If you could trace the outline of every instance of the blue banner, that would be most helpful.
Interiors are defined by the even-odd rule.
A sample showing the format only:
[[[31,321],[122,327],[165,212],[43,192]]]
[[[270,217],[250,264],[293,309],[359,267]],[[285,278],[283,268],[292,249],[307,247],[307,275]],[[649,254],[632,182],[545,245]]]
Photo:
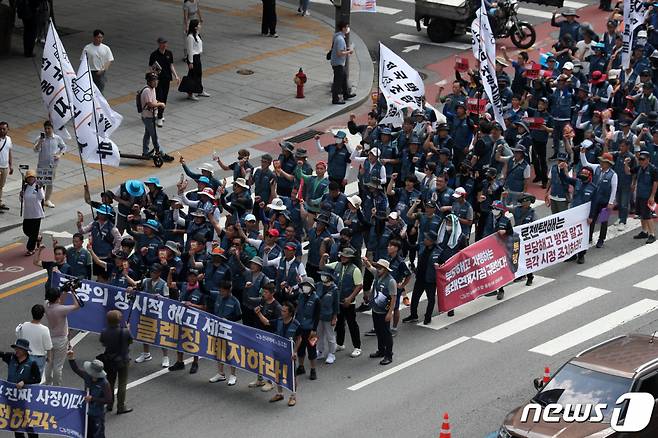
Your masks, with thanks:
[[[84,308],[68,314],[68,323],[71,328],[99,333],[105,328],[107,311],[116,309],[123,312],[125,320],[129,320],[132,337],[137,341],[194,355],[219,362],[258,374],[292,391],[295,391],[294,368],[292,358],[293,342],[283,337],[264,331],[226,320],[206,312],[184,305],[177,301],[157,295],[137,292],[132,303],[125,289],[83,279],[82,285],[76,292],[79,298],[84,304]],[[67,281],[66,277],[57,272],[53,272],[53,284],[58,286]]]
[[[20,390],[15,384],[0,379],[0,430],[12,432],[25,432],[81,438],[85,437],[87,404],[84,400],[85,394],[83,390],[42,385],[26,385]]]

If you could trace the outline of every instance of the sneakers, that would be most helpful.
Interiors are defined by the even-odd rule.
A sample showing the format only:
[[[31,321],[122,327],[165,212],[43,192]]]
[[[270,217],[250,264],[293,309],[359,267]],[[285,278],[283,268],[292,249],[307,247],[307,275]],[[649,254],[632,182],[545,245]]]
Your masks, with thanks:
[[[194,361],[191,366],[191,367],[189,371],[190,374],[194,374],[198,372],[198,370],[199,366],[197,361]]]
[[[402,319],[402,322],[405,323],[413,323],[418,321],[419,319],[417,315],[409,315],[409,316]]]
[[[655,242],[656,241],[656,237],[653,235],[649,235],[648,240],[647,238],[646,244],[651,244]]]
[[[604,244],[604,241],[602,240],[598,240],[596,244],[596,248],[603,248]]]
[[[295,375],[302,375],[306,373],[304,366],[300,365],[296,368]]]
[[[132,408],[123,406],[125,407],[119,408],[118,407],[116,414],[119,415],[126,414],[132,412],[133,410]]]
[[[326,364],[333,364],[335,361],[335,355],[330,353],[327,357],[325,361]]]
[[[168,356],[164,356],[162,359],[161,366],[164,368],[168,368],[170,365],[170,361]]]
[[[261,391],[264,392],[268,392],[272,390],[274,386],[270,382],[266,382],[263,386],[262,384]]]
[[[384,366],[389,364],[392,363],[392,359],[388,357],[384,357],[379,363],[379,364]]]
[[[210,94],[205,91],[204,91],[201,93],[197,94],[197,97],[210,97]]]
[[[250,388],[261,387],[265,385],[265,381],[261,378],[260,379],[256,379],[256,380],[249,383],[248,386]]]
[[[143,362],[152,360],[152,355],[149,353],[141,353],[135,360],[136,363],[141,363]]]
[[[392,337],[396,337],[398,332],[398,328],[396,327],[392,327],[391,330]]]
[[[170,372],[171,371],[177,371],[182,370],[186,367],[185,366],[184,362],[180,361],[178,361],[168,368]]]
[[[188,95],[188,99],[193,101],[197,101],[200,99],[197,96],[193,95]]]
[[[236,385],[237,381],[237,377],[234,375],[230,375],[228,379],[227,385],[229,386],[233,386]]]
[[[44,204],[48,207],[51,208],[55,208],[55,204],[51,201],[50,200],[46,200]]]
[[[277,38],[280,36],[276,33],[268,35],[273,38]]]
[[[584,264],[585,262],[585,256],[582,254],[578,254],[577,259],[577,264]]]
[[[646,231],[641,231],[641,232],[634,236],[633,235],[633,239],[639,240],[640,239],[645,239],[649,237],[648,233],[644,232]]]
[[[277,402],[283,400],[283,398],[284,398],[282,394],[278,394],[278,393],[273,396],[272,397],[269,401],[271,403]]]
[[[431,315],[429,316],[425,316],[423,321],[423,325],[429,325],[431,322]]]
[[[156,126],[161,128],[162,127],[164,126],[163,119],[157,119],[156,122]]]
[[[373,329],[372,329],[364,334],[366,335],[364,336],[369,336],[371,337],[376,336],[376,331]]]
[[[344,99],[350,99],[356,97],[356,94],[354,93],[349,93],[344,96]]]
[[[503,300],[504,296],[504,290],[505,289],[501,288],[497,291],[496,298],[498,301]]]
[[[311,380],[317,380],[317,375],[316,370],[315,368],[311,368],[309,378]]]
[[[226,377],[224,374],[218,373],[217,374],[210,378],[209,381],[211,383],[216,383],[222,381],[226,381]]]
[[[337,105],[344,105],[345,103],[345,101],[341,99],[342,100],[332,100],[332,104]]]
[[[384,353],[379,351],[374,352],[376,353],[372,353],[368,356],[371,358],[384,358]]]
[[[162,156],[163,161],[166,162],[172,162],[174,159],[175,158],[165,153],[163,153]]]
[[[622,231],[626,229],[627,225],[626,223],[618,223],[616,228],[618,229],[616,230]]]
[[[362,350],[359,348],[355,348],[350,355],[350,357],[354,358],[358,357],[362,354]]]
[[[343,345],[337,345],[336,350],[337,351],[341,351],[345,350],[345,346]]]

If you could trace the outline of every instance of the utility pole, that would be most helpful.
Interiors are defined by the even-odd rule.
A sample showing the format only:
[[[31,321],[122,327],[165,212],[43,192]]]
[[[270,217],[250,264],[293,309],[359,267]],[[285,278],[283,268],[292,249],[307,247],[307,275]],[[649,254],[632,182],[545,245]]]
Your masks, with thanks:
[[[351,0],[331,0],[335,7],[335,31],[338,32],[340,24],[343,23],[350,24],[351,8]],[[345,71],[346,77],[349,84],[349,55],[346,60]],[[345,36],[346,46],[349,50],[350,44],[350,38],[349,34]]]

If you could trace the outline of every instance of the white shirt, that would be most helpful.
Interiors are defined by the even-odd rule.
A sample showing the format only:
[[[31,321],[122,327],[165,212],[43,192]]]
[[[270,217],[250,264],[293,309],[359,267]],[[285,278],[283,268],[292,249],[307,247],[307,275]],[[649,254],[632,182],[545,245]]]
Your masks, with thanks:
[[[29,341],[31,353],[29,354],[36,356],[45,356],[48,350],[51,350],[53,346],[52,343],[49,328],[42,324],[36,324],[29,321],[19,324],[16,328],[16,337],[25,339]]]
[[[53,134],[53,136],[44,138],[38,137],[35,142],[34,150],[39,153],[38,163],[38,167],[46,168],[50,166],[56,166],[58,161],[53,158],[57,154],[61,155],[65,153],[67,149],[67,147],[62,138],[58,134]]]
[[[0,138],[0,168],[5,169],[9,167],[9,153],[13,146],[11,138],[6,135],[4,139]]]
[[[45,198],[45,193],[43,188],[36,189],[36,183],[33,185],[27,185],[23,194],[23,219],[36,219],[45,217],[41,203]]]
[[[97,46],[92,43],[88,43],[84,48],[81,56],[81,60],[83,59],[86,53],[88,58],[89,68],[92,71],[104,70],[109,62],[115,61],[111,49],[106,45],[102,43]]]
[[[193,60],[193,56],[202,54],[203,50],[203,43],[201,37],[197,33],[196,40],[192,34],[189,34],[187,37],[186,45],[188,57],[188,63],[192,64]]]

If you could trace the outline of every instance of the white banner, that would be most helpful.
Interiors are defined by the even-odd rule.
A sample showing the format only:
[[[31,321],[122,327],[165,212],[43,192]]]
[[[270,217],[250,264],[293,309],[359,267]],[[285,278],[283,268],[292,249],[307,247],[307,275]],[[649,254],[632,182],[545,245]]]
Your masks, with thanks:
[[[633,38],[635,29],[644,22],[644,15],[646,8],[644,0],[624,0],[624,7],[623,14],[624,24],[622,52],[622,65],[624,69],[629,68],[631,55],[633,44]]]
[[[107,136],[108,130],[104,128],[98,131],[94,125],[94,120],[95,95],[100,95],[92,79],[88,66],[87,57],[83,57],[79,67],[77,77],[71,84],[71,97],[75,110],[75,117],[74,121],[77,138],[83,161],[87,163],[93,163],[119,167],[120,155],[117,145]],[[107,118],[104,113],[103,117],[109,121],[109,117],[116,117],[112,115]],[[115,126],[109,124],[110,129]]]
[[[385,98],[388,106],[387,113],[380,123],[391,123],[396,127],[402,126],[402,108],[422,109],[422,99],[425,93],[423,81],[418,72],[407,64],[405,61],[387,47],[380,43],[379,87]]]
[[[109,104],[100,91],[92,81],[93,93],[97,118],[97,123],[99,136],[109,138],[115,130],[119,127],[123,120],[123,116],[111,108]]]
[[[495,42],[495,37],[491,29],[487,14],[487,10],[483,0],[480,8],[476,13],[476,17],[473,21],[471,26],[472,40],[472,50],[475,57],[479,64],[480,79],[484,87],[487,96],[492,106],[495,120],[504,127],[503,106],[497,81],[495,66],[496,49]]]
[[[55,28],[50,21],[43,53],[41,69],[40,73],[42,97],[51,121],[56,131],[62,131],[65,125],[71,118],[71,109],[69,99],[67,95],[66,84],[75,78],[76,74],[70,62]]]
[[[350,12],[367,12],[376,13],[376,0],[351,0],[351,7]]]
[[[520,237],[520,246],[518,268],[515,274],[517,278],[564,261],[580,252],[589,249],[589,226],[587,221],[590,210],[590,202],[541,219],[531,223],[514,227],[514,233]]]

